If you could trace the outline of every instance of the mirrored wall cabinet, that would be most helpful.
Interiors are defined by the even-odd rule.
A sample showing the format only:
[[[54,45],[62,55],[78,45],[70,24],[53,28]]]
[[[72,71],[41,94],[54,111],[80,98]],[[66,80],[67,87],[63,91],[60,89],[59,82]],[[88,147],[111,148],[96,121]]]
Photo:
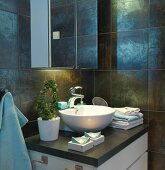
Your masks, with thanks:
[[[96,69],[98,64],[98,49],[97,40],[98,36],[97,11],[97,0],[35,0],[31,0],[31,68],[42,67],[49,67],[75,69]]]

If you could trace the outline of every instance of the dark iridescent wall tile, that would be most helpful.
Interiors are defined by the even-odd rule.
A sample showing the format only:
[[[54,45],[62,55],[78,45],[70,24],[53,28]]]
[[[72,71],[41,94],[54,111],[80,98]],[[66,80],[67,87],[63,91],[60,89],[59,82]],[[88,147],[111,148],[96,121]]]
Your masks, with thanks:
[[[63,5],[67,5],[73,3],[75,3],[75,0],[51,0],[51,7],[54,7]]]
[[[75,9],[73,4],[65,6],[59,6],[55,8],[51,8],[51,30],[52,32],[56,31],[60,31],[60,36],[61,38],[66,37],[71,37],[75,35]]]
[[[25,115],[29,120],[36,120],[37,116],[35,108],[35,104],[36,98],[39,92],[43,86],[45,78],[45,74],[44,71],[38,70],[22,70],[20,71],[19,72],[19,80],[20,78],[19,92],[16,94],[19,96],[21,104],[21,109],[20,109]]]
[[[98,61],[97,60],[97,55],[98,57],[97,53],[98,49],[97,51],[97,36],[78,36],[77,41],[77,63],[79,64],[77,64],[79,68],[97,68]]]
[[[150,0],[150,26],[153,27],[161,26],[165,26],[165,1],[163,0]]]
[[[0,69],[0,88],[4,88],[8,89],[9,93],[10,91],[13,96],[15,104],[19,106],[19,101],[17,97],[17,95],[19,91],[19,83],[18,70],[16,69]]]
[[[140,71],[112,71],[111,74],[111,96],[112,106],[117,107],[122,107],[127,106],[134,107],[138,107],[142,110],[146,110],[148,109],[147,96],[148,96],[147,89],[148,86],[147,81],[147,71],[142,71],[138,70]]]
[[[55,78],[55,76],[56,70],[52,70],[48,69],[49,70],[44,70],[45,76],[45,80],[51,80],[49,79],[54,80]]]
[[[149,126],[150,124],[149,129],[149,150],[152,151],[164,154],[165,146],[165,128],[164,124],[165,120],[165,111],[161,112],[151,112],[150,110],[149,115]]]
[[[69,97],[70,97],[69,90],[71,87],[76,86],[80,86],[81,84],[81,79],[80,72],[75,70],[44,70],[45,78],[45,80],[47,80],[51,79],[56,81],[58,89],[59,100],[62,101],[68,101]]]
[[[16,14],[2,11],[0,11],[0,48],[0,68],[18,68],[18,48],[17,50],[18,42],[17,36],[18,26],[18,18]]]
[[[64,38],[57,40],[52,40],[52,66],[55,67],[67,67],[74,68],[76,64],[75,62],[76,60],[75,61],[76,55],[76,38],[74,37],[70,37],[72,38]]]
[[[56,70],[55,76],[55,80],[58,86],[59,94],[59,100],[62,101],[68,101],[68,100],[70,97],[69,89],[74,86],[80,85],[81,83],[80,73],[79,71],[69,70]]]
[[[117,43],[116,39],[117,41],[116,33],[108,33],[106,34],[99,34],[98,39],[98,64],[99,69],[103,69],[104,70],[114,68],[116,68],[116,62],[117,56],[116,58],[117,52],[116,53],[117,47]]]
[[[112,100],[110,96],[111,92],[110,94],[111,89],[110,86],[111,78],[110,71],[95,71],[95,96],[97,97],[101,97],[106,100],[109,106],[111,106],[111,100]]]
[[[79,84],[83,87],[82,91],[84,95],[84,97],[83,101],[87,104],[92,104],[92,100],[94,96],[94,71],[90,71],[84,70],[85,71],[80,71],[80,76],[81,84]]]
[[[118,33],[117,38],[117,59],[113,59],[116,60],[116,63],[112,63],[116,65],[112,66],[117,69],[147,69],[148,50],[148,31],[144,30],[138,30],[140,31],[122,32]],[[113,56],[116,57],[116,55]]]
[[[165,154],[161,154],[156,152],[149,152],[149,158],[148,163],[149,167],[148,165],[148,170],[164,170],[165,164]]]
[[[31,68],[31,42],[30,33],[31,35],[30,28],[30,18],[25,16],[19,15],[19,56],[20,68],[24,68],[23,69],[27,68]]]
[[[77,0],[77,34],[80,35],[96,35],[97,33],[97,0]]]
[[[150,70],[149,73],[149,85],[148,89],[149,93],[149,110],[162,111],[164,111],[165,109],[165,70]]]
[[[111,6],[112,8],[111,3],[113,1],[109,0],[98,0],[98,33],[104,33],[111,32],[112,30],[112,21],[111,16],[112,12],[111,9],[112,11]]]
[[[131,30],[143,28],[147,28],[148,26],[149,1],[147,0],[112,0],[112,31],[116,31]]]
[[[143,113],[143,120],[144,118],[143,123],[145,124],[149,124],[149,113],[148,109],[146,110],[142,110],[141,108],[140,112]]]
[[[163,27],[161,28],[156,28],[150,29],[149,36],[149,54],[148,63],[149,61],[148,67],[151,68],[155,68],[160,69],[165,68],[165,28]]]
[[[18,12],[18,0],[0,0],[0,10],[3,10],[16,13]]]
[[[26,125],[22,127],[22,131],[25,138],[28,137],[35,135],[39,133],[38,128],[38,126],[37,121],[29,121]]]
[[[30,0],[17,0],[19,3],[19,14],[22,15],[30,16]]]

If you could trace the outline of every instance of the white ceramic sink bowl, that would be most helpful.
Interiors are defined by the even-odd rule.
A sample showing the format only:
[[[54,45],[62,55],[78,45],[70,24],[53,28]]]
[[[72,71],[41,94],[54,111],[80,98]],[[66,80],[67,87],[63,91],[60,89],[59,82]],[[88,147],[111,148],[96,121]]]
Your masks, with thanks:
[[[75,106],[75,108],[71,108],[64,110],[59,110],[61,117],[68,127],[72,129],[73,131],[82,132],[94,132],[99,131],[103,129],[109,125],[113,118],[114,109],[111,108],[106,106],[87,105],[78,105],[80,106]]]

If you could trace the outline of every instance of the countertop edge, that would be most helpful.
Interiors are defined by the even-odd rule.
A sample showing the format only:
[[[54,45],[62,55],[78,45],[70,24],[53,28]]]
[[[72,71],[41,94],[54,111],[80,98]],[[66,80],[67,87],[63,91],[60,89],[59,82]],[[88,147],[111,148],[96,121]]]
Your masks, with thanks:
[[[140,131],[134,135],[130,137],[125,141],[107,153],[103,154],[105,155],[101,157],[97,159],[98,158],[94,158],[84,155],[86,156],[82,155],[76,154],[76,152],[70,152],[64,151],[59,149],[51,148],[44,146],[39,145],[27,142],[26,141],[27,149],[30,150],[36,151],[38,152],[47,154],[69,160],[78,162],[90,165],[97,167],[101,165],[105,162],[130,144],[143,135],[147,132],[148,132],[148,126],[146,126]]]

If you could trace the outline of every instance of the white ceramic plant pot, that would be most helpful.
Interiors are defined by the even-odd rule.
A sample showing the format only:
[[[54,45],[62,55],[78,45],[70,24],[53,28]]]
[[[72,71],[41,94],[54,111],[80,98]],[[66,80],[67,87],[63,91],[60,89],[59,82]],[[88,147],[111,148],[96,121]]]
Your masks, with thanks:
[[[37,119],[38,123],[39,131],[40,139],[43,141],[51,141],[56,140],[58,139],[59,129],[60,121],[60,117],[58,117],[48,120],[42,120],[42,118],[39,118]]]

